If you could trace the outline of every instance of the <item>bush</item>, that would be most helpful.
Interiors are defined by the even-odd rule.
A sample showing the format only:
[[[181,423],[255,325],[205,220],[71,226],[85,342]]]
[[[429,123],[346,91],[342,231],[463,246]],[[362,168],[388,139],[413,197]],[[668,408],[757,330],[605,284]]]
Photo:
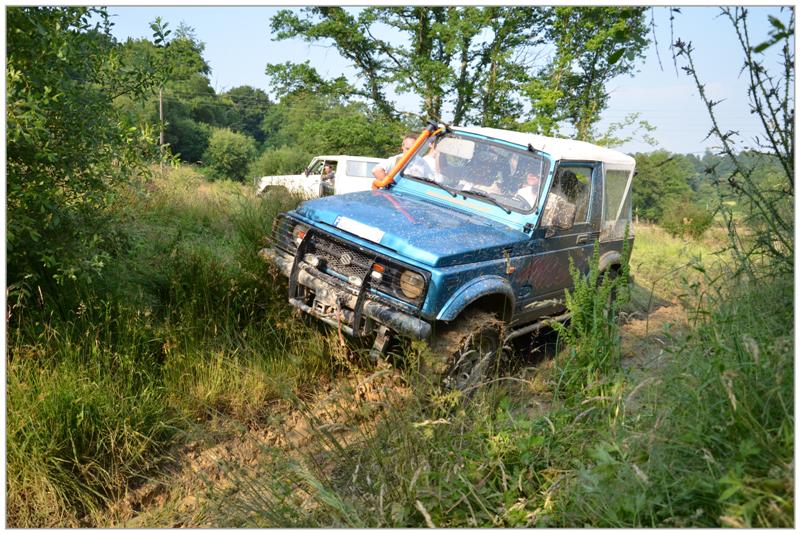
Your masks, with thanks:
[[[664,228],[672,235],[678,237],[682,237],[689,236],[696,239],[702,236],[704,232],[708,229],[713,221],[713,213],[695,204],[675,201],[666,206],[663,213],[661,223]]]
[[[35,292],[46,296],[56,291],[54,283],[98,277],[119,245],[108,208],[114,199],[110,188],[116,183],[128,182],[142,171],[143,154],[154,146],[148,133],[126,124],[124,116],[114,109],[112,95],[129,96],[148,89],[148,77],[133,70],[122,73],[115,61],[111,34],[97,28],[107,16],[106,10],[90,8],[30,8],[14,7],[7,10],[7,135],[6,139],[7,281],[11,296]]]
[[[218,179],[229,179],[237,181],[244,181],[246,177],[249,163],[255,157],[256,149],[254,140],[246,135],[234,132],[229,129],[215,129],[212,133],[208,147],[203,156],[204,161],[211,172],[212,177]]]
[[[211,131],[209,126],[195,121],[191,119],[179,119],[172,123],[168,124],[165,133],[165,139],[170,145],[173,154],[179,155],[181,160],[185,162],[197,163],[201,160],[209,145]]]
[[[288,146],[284,146],[279,148],[266,149],[251,165],[249,169],[249,175],[252,177],[287,174],[296,174],[302,171],[309,162],[313,156],[304,150]]]
[[[596,241],[587,276],[583,274],[570,259],[570,272],[573,282],[573,291],[566,290],[566,305],[571,315],[568,324],[556,323],[552,326],[559,334],[559,340],[570,346],[565,357],[557,359],[554,367],[557,377],[556,396],[579,402],[587,396],[601,394],[615,378],[621,362],[620,329],[616,315],[629,298],[629,266],[630,248],[626,236],[621,269],[610,269],[601,273],[599,265],[599,243]]]

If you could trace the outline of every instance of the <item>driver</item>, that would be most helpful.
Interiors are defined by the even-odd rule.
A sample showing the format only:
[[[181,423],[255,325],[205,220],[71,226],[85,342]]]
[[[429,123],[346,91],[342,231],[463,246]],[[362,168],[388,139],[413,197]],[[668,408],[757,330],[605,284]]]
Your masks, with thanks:
[[[335,178],[335,174],[332,168],[331,164],[326,163],[323,168],[323,170],[321,174],[321,179],[327,181],[333,180]]]

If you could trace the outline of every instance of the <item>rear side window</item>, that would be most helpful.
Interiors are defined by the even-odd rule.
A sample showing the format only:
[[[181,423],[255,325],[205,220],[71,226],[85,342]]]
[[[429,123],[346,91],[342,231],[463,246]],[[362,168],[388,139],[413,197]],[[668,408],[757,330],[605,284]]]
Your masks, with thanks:
[[[372,170],[380,161],[348,161],[346,165],[346,174],[355,177],[359,177],[372,178]]]
[[[631,222],[631,205],[630,180],[631,170],[616,170],[608,169],[605,175],[605,188],[601,239],[620,239],[624,238],[625,227]]]

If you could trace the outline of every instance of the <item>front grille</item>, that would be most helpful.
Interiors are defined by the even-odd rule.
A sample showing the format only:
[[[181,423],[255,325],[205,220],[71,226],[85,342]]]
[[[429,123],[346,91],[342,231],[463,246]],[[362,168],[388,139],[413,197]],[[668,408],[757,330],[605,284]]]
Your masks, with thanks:
[[[268,242],[277,247],[287,252],[293,253],[297,247],[293,240],[293,229],[297,222],[283,215],[280,215],[274,219],[272,233]]]
[[[306,252],[315,255],[323,262],[327,272],[334,272],[347,277],[354,276],[362,280],[371,269],[378,255],[370,256],[358,250],[343,244],[329,237],[312,233],[308,237]]]

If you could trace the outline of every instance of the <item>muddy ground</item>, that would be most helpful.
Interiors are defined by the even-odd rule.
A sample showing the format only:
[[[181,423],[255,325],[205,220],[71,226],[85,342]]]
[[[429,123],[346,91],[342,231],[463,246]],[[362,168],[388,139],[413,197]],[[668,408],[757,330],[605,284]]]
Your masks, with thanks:
[[[213,486],[214,492],[235,492],[235,481],[231,481],[231,473],[253,477],[271,477],[268,462],[262,461],[265,447],[279,450],[289,456],[306,457],[323,451],[320,429],[344,442],[366,432],[394,400],[411,394],[399,371],[385,364],[373,370],[355,371],[334,383],[325,385],[301,406],[276,401],[268,421],[247,427],[225,421],[224,417],[205,423],[188,436],[184,444],[169,451],[168,458],[151,477],[136,484],[109,509],[106,527],[220,527],[217,514],[209,512],[209,491]],[[623,316],[622,346],[623,364],[643,380],[663,362],[672,336],[680,335],[687,327],[686,313],[679,304],[664,302],[650,312],[638,312]],[[551,362],[556,350],[555,334],[545,333],[516,345],[515,354],[519,359],[514,370],[515,380],[508,381],[507,388],[531,388],[532,395],[519,395],[514,392],[514,398],[527,399],[522,409],[535,413],[547,410],[547,399],[536,395],[537,373]]]

